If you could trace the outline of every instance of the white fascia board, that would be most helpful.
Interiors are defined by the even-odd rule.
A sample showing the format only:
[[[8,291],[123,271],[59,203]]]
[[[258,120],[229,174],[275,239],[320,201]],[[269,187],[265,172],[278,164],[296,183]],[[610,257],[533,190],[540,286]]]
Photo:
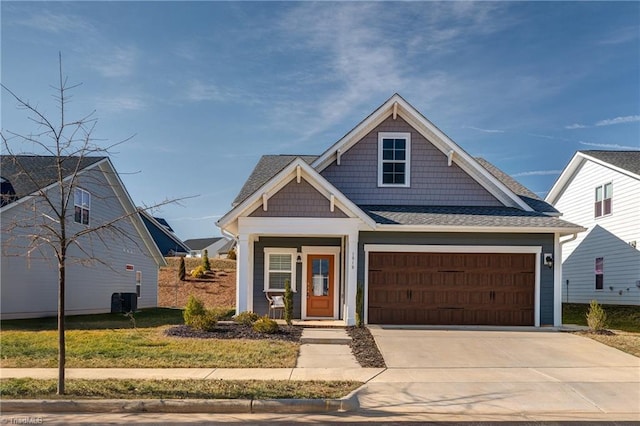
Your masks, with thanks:
[[[457,164],[476,181],[505,205],[519,208],[525,211],[534,211],[531,207],[490,173],[443,132],[423,115],[399,95],[395,94],[373,113],[316,159],[312,165],[319,173],[330,165],[336,157],[338,151],[345,152],[385,119],[393,114],[394,105],[398,105],[396,113],[444,154],[450,156],[450,151],[454,151],[453,161]]]
[[[625,169],[621,168],[599,159],[585,154],[583,153],[579,153],[582,157],[593,162],[628,176],[637,180],[640,180],[640,176],[632,172]]]
[[[56,181],[55,182],[43,188],[40,188],[29,195],[23,197],[16,201],[6,205],[0,209],[0,213],[4,212],[15,206],[19,205],[35,197],[40,193],[44,193],[48,191],[57,186],[60,182]],[[88,170],[101,165],[105,162],[110,160],[108,158],[104,158],[104,159],[90,165],[82,169],[78,170],[78,173],[73,173],[63,179],[63,183],[68,182],[76,176],[80,175]]]
[[[576,152],[555,182],[545,198],[546,202],[552,205],[555,205],[564,191],[567,185],[573,178],[586,158],[579,152]]]
[[[167,262],[154,241],[149,231],[143,222],[134,203],[109,158],[107,157],[105,162],[100,162],[100,167],[112,187],[117,195],[122,207],[130,218],[139,235],[142,239],[145,245],[156,262],[158,266],[167,266]]]
[[[231,224],[248,211],[252,211],[262,203],[262,197],[264,193],[272,195],[276,193],[291,181],[297,177],[297,168],[300,167],[302,171],[302,177],[319,192],[329,200],[332,194],[334,196],[336,205],[346,213],[356,217],[367,224],[372,230],[375,226],[375,222],[358,207],[307,163],[300,158],[297,158],[285,168],[256,191],[249,197],[216,222],[217,226],[223,229],[231,230]]]
[[[278,217],[274,218],[270,217],[238,217],[238,229],[240,229],[242,234],[270,235],[287,236],[330,236],[339,237],[357,232],[361,223],[360,219],[356,218],[300,218]]]
[[[386,225],[378,224],[375,231],[388,232],[429,232],[466,233],[539,233],[547,234],[548,233],[557,233],[563,236],[586,231],[588,229],[582,227],[570,228],[562,228],[546,227],[542,228],[538,227],[505,227],[495,226],[491,227],[463,226],[448,226],[426,225]]]

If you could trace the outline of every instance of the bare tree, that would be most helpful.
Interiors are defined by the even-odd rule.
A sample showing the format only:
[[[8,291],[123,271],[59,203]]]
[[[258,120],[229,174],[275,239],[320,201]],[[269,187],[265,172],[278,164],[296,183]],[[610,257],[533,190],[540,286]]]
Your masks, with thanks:
[[[74,198],[78,196],[79,182],[94,179],[97,183],[102,172],[100,184],[113,186],[118,178],[115,174],[104,180],[104,170],[92,174],[86,167],[103,159],[109,155],[111,148],[127,140],[108,146],[100,146],[93,135],[97,121],[93,112],[76,120],[69,119],[66,115],[71,90],[80,85],[70,85],[63,73],[61,54],[59,60],[59,83],[55,88],[55,99],[59,109],[59,116],[54,119],[50,118],[35,105],[17,95],[3,84],[1,86],[17,103],[18,108],[25,110],[36,131],[30,134],[1,130],[4,158],[10,158],[17,177],[27,187],[34,189],[28,194],[31,216],[12,219],[3,216],[3,231],[23,241],[21,249],[13,253],[22,256],[54,257],[53,262],[57,265],[58,299],[57,309],[58,345],[58,379],[57,394],[65,394],[65,289],[68,262],[72,261],[85,262],[98,262],[110,267],[107,262],[95,255],[95,246],[101,244],[108,246],[117,238],[138,245],[137,241],[131,236],[131,217],[138,214],[137,210],[127,212],[109,220],[92,223],[84,219],[82,209]],[[48,166],[49,170],[45,172],[26,163],[38,157],[18,155],[30,147],[35,148],[38,154],[49,156]],[[11,194],[3,194],[2,206],[12,202]],[[178,200],[166,200],[147,209],[155,208]],[[69,226],[78,220],[86,226],[81,227]]]

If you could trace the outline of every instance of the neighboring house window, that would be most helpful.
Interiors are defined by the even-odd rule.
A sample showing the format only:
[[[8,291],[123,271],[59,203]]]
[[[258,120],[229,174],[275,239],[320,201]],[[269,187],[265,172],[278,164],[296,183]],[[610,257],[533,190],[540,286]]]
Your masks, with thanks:
[[[88,191],[78,188],[76,188],[74,192],[74,206],[75,210],[74,217],[74,221],[77,223],[81,223],[85,225],[89,224],[90,209],[91,199],[91,195]]]
[[[382,132],[378,134],[378,186],[389,186],[410,187],[410,159],[411,137],[410,133],[386,133]]]
[[[602,290],[603,288],[604,266],[604,259],[601,257],[595,259],[595,289],[598,290]]]
[[[612,183],[608,183],[603,185],[596,187],[595,192],[595,204],[594,213],[595,217],[600,217],[606,215],[612,214]]]
[[[297,249],[275,248],[264,248],[265,258],[265,262],[264,291],[284,291],[285,287],[285,281],[289,280],[291,287],[295,292],[296,274],[296,259]]]

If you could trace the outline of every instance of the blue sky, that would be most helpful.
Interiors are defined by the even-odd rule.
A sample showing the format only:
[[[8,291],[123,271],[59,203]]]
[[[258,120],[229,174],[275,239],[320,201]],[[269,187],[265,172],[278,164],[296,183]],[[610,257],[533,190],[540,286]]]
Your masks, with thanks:
[[[50,88],[57,80],[58,52],[62,52],[64,72],[72,83],[83,83],[74,92],[69,114],[76,118],[95,109],[99,120],[94,135],[109,144],[136,135],[115,150],[112,160],[137,205],[152,205],[166,198],[200,195],[153,213],[167,219],[182,239],[219,235],[215,222],[225,212],[261,154],[320,154],[397,91],[471,155],[484,157],[543,197],[576,150],[595,149],[640,149],[640,3],[636,2],[375,2],[335,2],[1,2],[2,83],[55,117],[56,109]],[[22,131],[34,130],[5,92],[2,96],[2,130]]]

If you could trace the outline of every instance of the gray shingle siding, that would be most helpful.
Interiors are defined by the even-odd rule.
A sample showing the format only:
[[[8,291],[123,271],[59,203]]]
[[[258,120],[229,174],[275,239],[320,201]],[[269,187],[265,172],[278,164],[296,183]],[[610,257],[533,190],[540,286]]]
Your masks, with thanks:
[[[334,162],[320,173],[356,204],[434,205],[501,206],[500,202],[465,172],[455,164],[449,167],[447,163],[447,157],[401,118],[396,119],[388,118],[347,151],[342,154],[340,167]],[[411,159],[410,188],[378,187],[378,132],[411,132]]]
[[[255,217],[312,217],[335,218],[345,218],[348,216],[338,208],[334,206],[334,211],[330,212],[330,201],[320,193],[310,184],[302,178],[299,184],[295,179],[286,185],[269,199],[267,203],[268,210],[266,212],[261,205],[248,216]]]
[[[365,259],[364,244],[373,244],[416,245],[434,245],[505,246],[542,246],[542,253],[553,253],[554,245],[554,234],[489,234],[467,233],[413,233],[391,232],[361,232],[359,236],[358,283],[364,283],[365,277]],[[541,325],[553,325],[554,321],[553,315],[554,305],[554,278],[553,269],[541,265],[540,270],[540,284],[541,288],[540,307],[540,319]],[[557,267],[560,267],[559,261]]]

